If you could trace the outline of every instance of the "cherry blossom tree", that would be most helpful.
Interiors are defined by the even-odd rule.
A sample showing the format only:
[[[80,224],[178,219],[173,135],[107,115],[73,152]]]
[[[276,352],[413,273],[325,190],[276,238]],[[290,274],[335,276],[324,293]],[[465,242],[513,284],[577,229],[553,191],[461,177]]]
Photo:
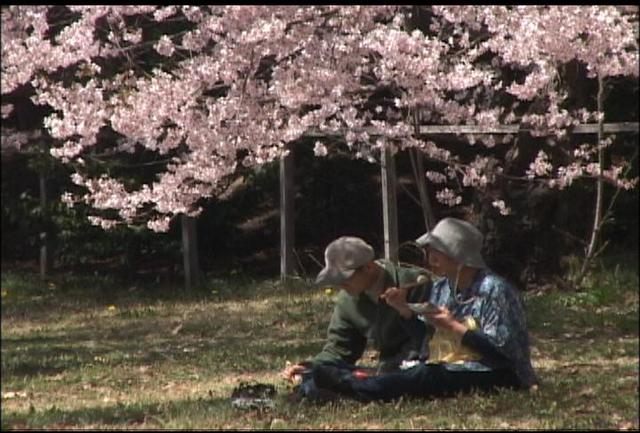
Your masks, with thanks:
[[[604,121],[602,107],[569,103],[570,85],[562,79],[562,68],[577,63],[592,80],[624,79],[638,81],[638,11],[611,6],[160,6],[2,6],[2,95],[32,86],[34,102],[52,108],[40,127],[56,142],[50,153],[76,169],[71,179],[86,193],[62,196],[67,203],[86,202],[97,210],[92,222],[108,228],[120,223],[133,224],[143,219],[152,230],[166,231],[174,214],[198,215],[203,199],[219,194],[236,171],[272,162],[312,130],[320,134],[340,134],[355,157],[376,160],[382,149],[418,148],[432,164],[425,175],[438,187],[437,200],[451,206],[461,205],[463,188],[483,192],[504,176],[543,183],[553,188],[566,188],[579,178],[595,178],[623,189],[635,188],[638,179],[624,176],[628,163],[597,160],[598,150],[612,147],[608,139],[576,145],[567,138],[578,123]],[[448,148],[418,134],[417,124],[500,126],[515,123],[535,137],[547,137],[544,145],[534,150],[527,168],[521,173],[509,173],[509,157],[515,137],[498,139],[491,135],[459,137],[468,144],[464,149]],[[132,185],[124,172],[119,176],[97,169],[101,160],[123,158],[139,154],[144,163],[159,165],[155,178]],[[337,150],[322,138],[314,142],[314,152],[321,158]],[[3,148],[16,145],[24,131],[3,131]],[[508,198],[491,195],[491,203],[502,215],[510,212]],[[9,114],[12,107],[3,105],[3,117]]]

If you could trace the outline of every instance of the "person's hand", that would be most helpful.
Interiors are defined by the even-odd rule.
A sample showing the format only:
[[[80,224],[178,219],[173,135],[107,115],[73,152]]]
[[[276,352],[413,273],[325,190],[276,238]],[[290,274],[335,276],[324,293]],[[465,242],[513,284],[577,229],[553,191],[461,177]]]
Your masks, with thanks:
[[[379,297],[382,299],[389,305],[398,311],[402,316],[406,318],[411,317],[412,312],[407,305],[406,299],[407,297],[407,290],[403,288],[395,287],[391,287],[386,289],[384,293]]]
[[[455,333],[461,338],[467,330],[466,326],[456,320],[452,313],[444,306],[436,306],[432,311],[424,313],[424,317],[432,324],[436,327]]]
[[[402,288],[396,287],[391,287],[386,289],[384,293],[380,297],[385,300],[389,305],[394,306],[401,306],[406,304],[407,290]]]
[[[302,373],[308,370],[309,367],[303,364],[292,364],[287,361],[286,368],[282,371],[281,375],[284,379],[294,383],[296,383],[300,381],[302,377]]]

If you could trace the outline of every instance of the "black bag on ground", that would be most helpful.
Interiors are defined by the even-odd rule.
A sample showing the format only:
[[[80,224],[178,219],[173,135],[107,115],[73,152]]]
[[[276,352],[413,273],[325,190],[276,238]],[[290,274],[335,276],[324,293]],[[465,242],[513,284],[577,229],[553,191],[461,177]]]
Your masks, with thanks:
[[[278,394],[274,385],[254,382],[241,382],[238,386],[233,389],[231,397],[231,403],[233,407],[244,409],[257,409],[274,408],[275,404],[274,397]]]

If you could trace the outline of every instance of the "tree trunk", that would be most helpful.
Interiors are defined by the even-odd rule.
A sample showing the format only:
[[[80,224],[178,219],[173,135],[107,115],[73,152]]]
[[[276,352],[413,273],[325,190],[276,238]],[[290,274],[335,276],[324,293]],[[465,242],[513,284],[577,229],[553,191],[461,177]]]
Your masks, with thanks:
[[[581,284],[588,270],[589,264],[595,256],[595,252],[599,240],[602,224],[602,214],[604,190],[604,183],[601,175],[604,169],[604,149],[601,145],[604,135],[604,116],[602,116],[598,123],[598,132],[597,136],[598,150],[599,175],[596,182],[596,199],[594,213],[594,220],[591,233],[591,237],[581,269],[580,273],[575,284],[579,287]],[[599,113],[604,113],[603,101],[604,97],[604,82],[603,78],[599,76],[598,81],[597,107]]]
[[[181,217],[182,227],[183,252],[186,290],[189,290],[200,282],[200,274],[197,245],[196,219],[192,217],[183,214]]]
[[[48,209],[47,180],[45,174],[41,172],[39,175],[40,203],[40,207],[43,224],[45,224],[45,226],[39,234],[40,242],[40,276],[42,280],[45,280],[48,276],[51,270],[52,260],[52,254],[50,242],[50,234],[47,230],[48,220],[49,214]]]

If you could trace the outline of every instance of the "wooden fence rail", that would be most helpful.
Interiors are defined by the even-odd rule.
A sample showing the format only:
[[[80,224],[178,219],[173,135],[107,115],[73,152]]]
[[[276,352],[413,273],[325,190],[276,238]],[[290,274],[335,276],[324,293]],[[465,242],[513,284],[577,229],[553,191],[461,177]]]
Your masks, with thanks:
[[[385,258],[392,261],[397,259],[398,242],[397,216],[395,186],[395,158],[385,153],[382,157],[382,187],[384,227],[384,242]],[[423,136],[447,134],[474,134],[479,135],[496,134],[517,134],[523,132],[529,132],[533,130],[516,124],[488,126],[478,125],[418,125],[419,135]],[[281,205],[281,260],[281,278],[286,279],[293,270],[291,259],[295,243],[293,237],[293,225],[292,211],[285,206]],[[292,185],[292,178],[293,162],[281,160],[280,181],[281,203],[291,203],[295,194],[295,189]],[[604,123],[603,128],[604,133],[634,132],[639,133],[639,122]],[[316,128],[307,132],[304,137],[319,138],[345,136],[347,129],[329,130],[321,130]],[[577,124],[568,130],[573,134],[598,134],[599,123]],[[357,133],[366,132],[372,137],[379,136],[378,130],[371,128],[355,128],[350,131]]]

